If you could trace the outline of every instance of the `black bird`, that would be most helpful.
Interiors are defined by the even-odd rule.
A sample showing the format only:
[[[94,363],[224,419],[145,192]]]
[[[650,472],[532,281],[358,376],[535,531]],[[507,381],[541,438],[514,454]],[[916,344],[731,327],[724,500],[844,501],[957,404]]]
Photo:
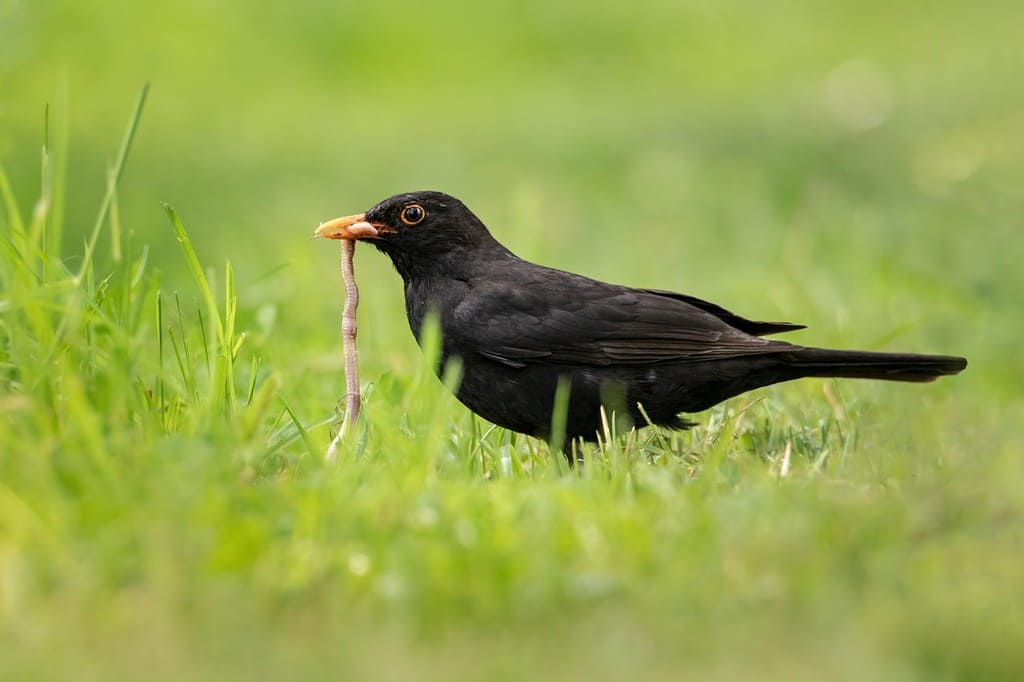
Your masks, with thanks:
[[[404,281],[407,318],[417,340],[428,311],[437,312],[442,338],[441,367],[450,357],[461,357],[463,375],[456,397],[475,413],[505,428],[542,438],[551,438],[554,403],[560,379],[569,387],[564,444],[577,439],[594,440],[602,428],[601,407],[614,409],[639,426],[649,421],[675,430],[691,425],[679,413],[698,412],[750,389],[804,377],[844,377],[923,382],[962,371],[968,362],[962,357],[838,350],[806,347],[761,337],[805,327],[794,323],[750,321],[717,305],[685,294],[610,284],[521,260],[495,239],[482,222],[460,200],[440,192],[423,191],[391,196],[361,214],[334,219],[315,231],[318,237],[367,240],[389,257]]]

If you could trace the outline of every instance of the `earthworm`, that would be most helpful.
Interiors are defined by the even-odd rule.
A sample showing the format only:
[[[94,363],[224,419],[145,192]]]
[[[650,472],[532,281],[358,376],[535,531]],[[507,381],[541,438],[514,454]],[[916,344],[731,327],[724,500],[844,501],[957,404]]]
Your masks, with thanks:
[[[355,280],[353,262],[355,247],[355,239],[341,239],[341,256],[340,260],[341,272],[345,288],[345,300],[342,317],[342,337],[346,386],[344,416],[341,427],[329,446],[325,456],[328,462],[336,462],[338,446],[358,416],[360,407],[360,388],[358,368],[358,354],[356,342],[357,332],[357,310],[359,298],[358,288]]]

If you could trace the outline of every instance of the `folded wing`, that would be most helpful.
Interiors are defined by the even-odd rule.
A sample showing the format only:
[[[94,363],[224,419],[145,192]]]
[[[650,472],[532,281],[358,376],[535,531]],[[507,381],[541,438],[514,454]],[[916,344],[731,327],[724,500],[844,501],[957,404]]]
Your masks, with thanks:
[[[457,325],[463,336],[452,340],[463,352],[471,351],[512,367],[540,364],[595,366],[682,363],[779,352],[795,348],[791,344],[759,338],[756,334],[767,334],[801,327],[787,323],[770,323],[749,321],[711,303],[670,292],[625,288],[538,267],[537,271],[511,285],[504,277],[478,287],[454,310],[457,318],[473,319],[473,323]]]

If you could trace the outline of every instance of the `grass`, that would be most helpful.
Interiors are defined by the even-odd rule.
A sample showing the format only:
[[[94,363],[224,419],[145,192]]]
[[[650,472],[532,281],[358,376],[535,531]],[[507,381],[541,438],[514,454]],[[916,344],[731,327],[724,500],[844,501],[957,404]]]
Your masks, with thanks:
[[[442,678],[621,679],[1018,679],[1024,667],[1022,448],[1018,298],[1022,286],[1018,163],[1021,93],[995,64],[1014,18],[983,5],[969,14],[938,2],[926,27],[903,5],[890,25],[837,7],[813,19],[828,29],[829,45],[790,40],[808,20],[795,4],[768,18],[755,6],[702,16],[652,3],[634,20],[598,11],[579,25],[555,10],[545,21],[502,24],[505,34],[443,2],[437,8],[462,57],[418,51],[411,40],[430,18],[390,7],[354,10],[363,26],[388,19],[405,41],[384,56],[368,57],[363,33],[350,46],[323,40],[344,22],[300,1],[289,29],[278,15],[221,17],[201,3],[184,3],[181,16],[106,16],[123,40],[99,40],[89,18],[64,10],[11,10],[26,36],[42,25],[84,50],[68,77],[97,88],[70,108],[61,96],[46,112],[40,167],[38,108],[30,125],[0,111],[31,144],[0,141],[0,356],[0,679]],[[333,468],[323,462],[343,390],[336,253],[306,237],[323,217],[359,210],[394,189],[442,184],[466,198],[517,252],[547,263],[629,283],[690,291],[754,316],[810,323],[795,339],[809,343],[966,354],[973,363],[962,376],[925,386],[810,380],[754,392],[699,415],[692,431],[620,433],[587,451],[587,466],[572,473],[546,444],[493,428],[458,406],[408,336],[396,277],[372,249],[357,250],[364,413]],[[863,40],[897,104],[878,128],[851,132],[845,113],[824,124],[805,107],[808,64],[843,62]],[[373,85],[386,107],[345,110],[356,135],[323,135],[338,110],[332,77],[359,92]],[[112,73],[120,89],[137,67],[162,77],[135,105],[104,90]],[[181,19],[205,37],[184,50],[169,35],[129,31]],[[841,103],[869,70],[820,68]],[[429,87],[403,73],[401,63],[416,59],[455,78]],[[672,61],[676,28],[715,59]],[[237,79],[200,77],[217,55],[242,68]],[[127,128],[101,152],[113,109],[132,111]],[[238,20],[272,38],[255,48],[233,37]],[[564,85],[590,73],[587,60],[599,60],[603,89]],[[38,100],[38,80],[19,73],[11,83],[26,101]],[[650,97],[650,86],[670,73],[687,91]],[[482,98],[446,107],[462,82],[482,87]],[[123,53],[143,39],[178,62]],[[614,58],[583,41],[594,35],[621,38]],[[942,54],[952,55],[961,70],[932,70]],[[281,86],[276,100],[255,86],[261,77]],[[613,108],[607,91],[647,107]],[[734,52],[716,51],[717,40],[739,35]],[[623,228],[642,235],[635,248],[623,248]],[[517,55],[506,63],[486,61],[497,50]]]

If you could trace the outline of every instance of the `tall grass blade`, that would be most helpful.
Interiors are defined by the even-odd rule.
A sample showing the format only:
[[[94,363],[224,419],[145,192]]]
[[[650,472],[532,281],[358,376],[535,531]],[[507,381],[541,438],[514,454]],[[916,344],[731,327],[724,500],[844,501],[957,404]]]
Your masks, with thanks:
[[[141,116],[149,88],[148,83],[143,86],[140,92],[115,162],[109,173],[106,191],[98,214],[87,242],[81,268],[75,280],[80,281],[91,264],[93,255],[99,235],[106,220],[116,193],[116,189],[122,175]]]
[[[164,209],[167,214],[178,242],[181,248],[193,279],[199,288],[210,318],[214,322],[218,340],[222,345],[225,341],[223,327],[221,323],[217,304],[208,280],[185,228],[178,215],[168,204],[164,204]]]
[[[291,421],[306,447],[308,454],[314,459],[319,459],[319,454],[316,446],[289,404],[283,393],[278,392],[278,396]]]

